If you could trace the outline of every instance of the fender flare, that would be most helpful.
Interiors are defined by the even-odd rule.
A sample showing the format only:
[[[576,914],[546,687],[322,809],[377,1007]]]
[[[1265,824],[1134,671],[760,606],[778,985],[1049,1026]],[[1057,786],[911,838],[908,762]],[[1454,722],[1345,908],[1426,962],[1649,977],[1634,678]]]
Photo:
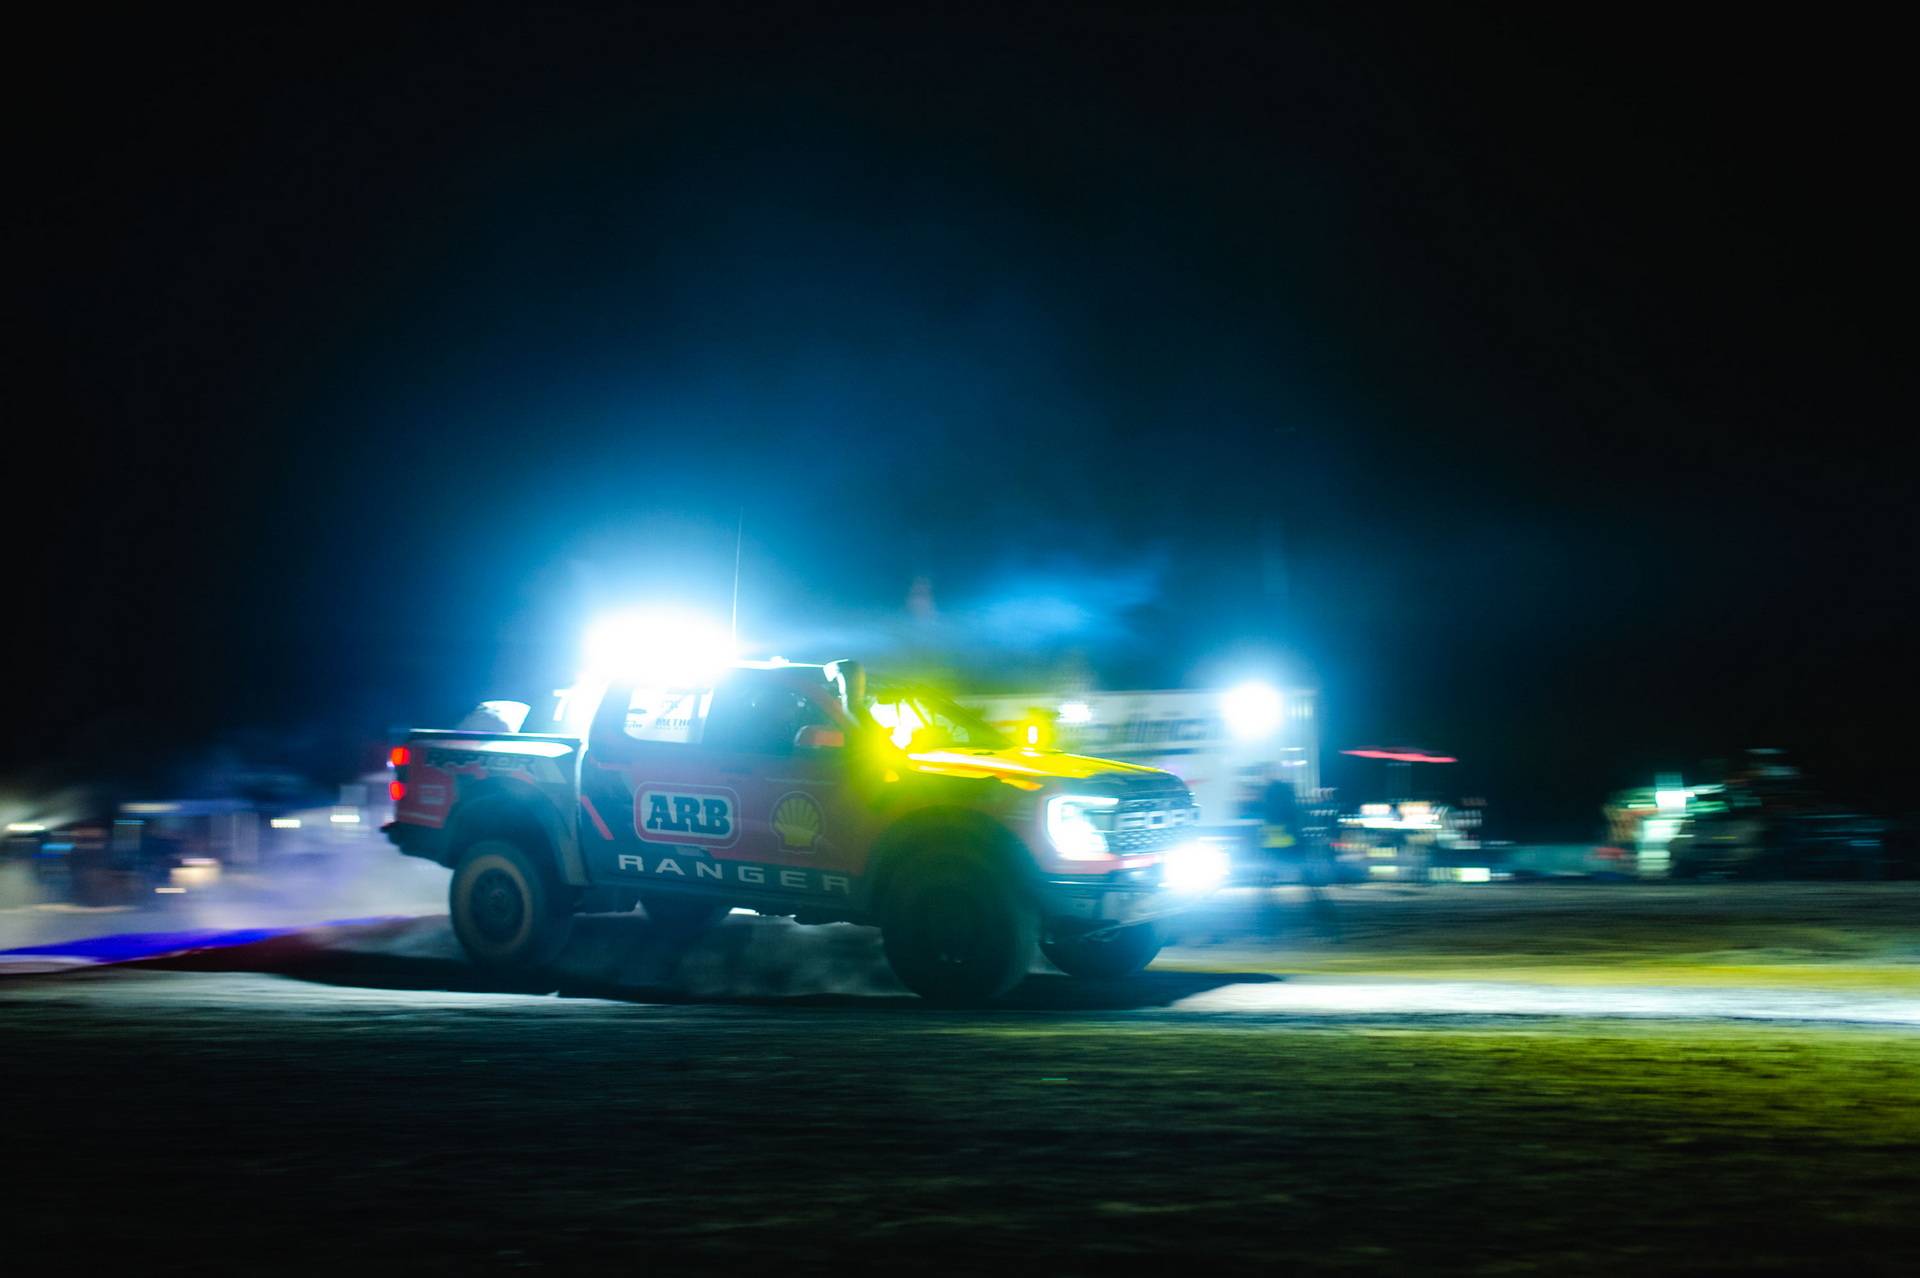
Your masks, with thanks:
[[[534,785],[516,779],[495,777],[483,780],[466,791],[446,822],[448,863],[457,863],[458,848],[491,831],[538,837],[545,843],[546,855],[559,884],[571,887],[589,886],[575,828],[562,821],[551,798]]]
[[[861,907],[867,914],[877,914],[891,885],[908,864],[914,849],[932,844],[965,842],[979,849],[1016,884],[1027,885],[1035,876],[1031,852],[1013,831],[1002,822],[974,808],[942,805],[914,810],[890,825],[875,842],[865,873],[861,875]]]

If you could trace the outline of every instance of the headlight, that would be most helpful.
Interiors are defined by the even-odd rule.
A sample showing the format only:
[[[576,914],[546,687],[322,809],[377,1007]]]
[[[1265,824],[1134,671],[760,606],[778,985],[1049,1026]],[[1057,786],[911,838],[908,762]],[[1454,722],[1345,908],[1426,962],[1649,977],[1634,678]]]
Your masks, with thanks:
[[[1229,854],[1218,845],[1200,840],[1193,840],[1176,846],[1167,852],[1163,861],[1162,880],[1165,887],[1175,892],[1194,893],[1210,891],[1225,882],[1230,870]]]
[[[1046,806],[1046,829],[1049,839],[1063,858],[1083,860],[1100,858],[1107,855],[1107,837],[1091,814],[1112,809],[1118,805],[1119,799],[1110,796],[1060,795],[1048,800]]]

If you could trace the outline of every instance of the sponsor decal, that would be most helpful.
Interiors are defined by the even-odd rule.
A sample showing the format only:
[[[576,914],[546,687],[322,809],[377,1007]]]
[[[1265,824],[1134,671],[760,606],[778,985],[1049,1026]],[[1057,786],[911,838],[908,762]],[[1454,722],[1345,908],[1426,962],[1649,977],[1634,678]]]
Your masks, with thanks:
[[[656,840],[666,836],[675,841],[718,847],[730,846],[737,838],[737,800],[729,790],[648,789],[642,791],[634,805],[635,829],[642,838]]]
[[[485,751],[447,747],[431,747],[426,750],[420,766],[453,774],[479,777],[490,773],[550,784],[563,780],[564,776],[553,759],[503,751]]]
[[[758,890],[775,890],[844,897],[851,896],[851,879],[847,875],[802,868],[716,860],[689,851],[680,853],[623,853],[614,858],[617,873],[690,883],[705,882],[732,885]]]
[[[812,853],[823,832],[824,818],[820,804],[806,792],[795,791],[782,796],[772,808],[771,824],[783,850]]]

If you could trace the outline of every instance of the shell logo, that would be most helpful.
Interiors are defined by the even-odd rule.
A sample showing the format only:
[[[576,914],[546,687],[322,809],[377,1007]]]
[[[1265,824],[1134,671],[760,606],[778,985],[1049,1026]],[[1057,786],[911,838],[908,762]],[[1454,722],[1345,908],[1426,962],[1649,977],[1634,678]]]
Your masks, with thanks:
[[[811,796],[802,792],[793,792],[782,797],[775,805],[772,812],[771,824],[784,849],[806,852],[812,851],[823,830],[824,821],[820,806]]]

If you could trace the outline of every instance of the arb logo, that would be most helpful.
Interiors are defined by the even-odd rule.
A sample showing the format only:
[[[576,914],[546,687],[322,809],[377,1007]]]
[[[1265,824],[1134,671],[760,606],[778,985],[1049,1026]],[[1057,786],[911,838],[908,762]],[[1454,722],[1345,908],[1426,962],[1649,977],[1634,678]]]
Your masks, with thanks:
[[[735,798],[730,791],[687,792],[648,789],[643,792],[635,806],[637,832],[644,838],[662,838],[713,845],[727,845],[735,841],[737,829]]]

